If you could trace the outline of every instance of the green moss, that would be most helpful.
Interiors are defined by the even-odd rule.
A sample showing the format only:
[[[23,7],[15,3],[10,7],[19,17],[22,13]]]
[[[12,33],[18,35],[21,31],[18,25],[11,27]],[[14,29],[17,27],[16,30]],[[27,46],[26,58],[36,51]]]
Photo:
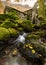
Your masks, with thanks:
[[[9,32],[8,29],[1,27],[0,28],[0,40],[6,40],[10,38]]]
[[[17,30],[12,28],[8,28],[9,32],[11,37],[15,37],[19,34],[19,30],[18,32]]]
[[[28,20],[18,20],[16,21],[20,26],[21,27],[25,29],[25,30],[30,31],[33,29],[33,24]]]
[[[30,33],[27,37],[27,39],[39,39],[41,37],[39,35],[31,34]]]
[[[8,19],[12,20],[16,20],[20,18],[16,15],[14,16],[15,15],[5,14],[0,14],[0,20],[4,21],[4,20]]]
[[[40,23],[41,26],[46,24],[46,20],[42,21]]]
[[[24,30],[22,27],[19,27],[18,29],[20,32]]]
[[[45,32],[46,31],[37,31],[32,34],[43,36],[44,36]]]
[[[27,31],[32,31],[33,30],[33,26],[35,26],[28,20],[24,20],[24,22],[22,24],[23,27],[27,29]]]
[[[15,22],[19,24],[23,23],[23,20],[15,20]]]
[[[6,21],[2,23],[1,26],[2,27],[8,28],[15,27],[14,23],[12,23],[11,20],[10,22],[8,18],[7,20],[4,20]]]

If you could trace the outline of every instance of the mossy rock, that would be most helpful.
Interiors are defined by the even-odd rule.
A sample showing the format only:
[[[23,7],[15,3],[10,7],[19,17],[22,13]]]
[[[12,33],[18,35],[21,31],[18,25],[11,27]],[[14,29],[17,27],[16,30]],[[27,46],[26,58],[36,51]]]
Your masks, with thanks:
[[[10,37],[8,29],[1,27],[0,28],[0,40],[8,40]]]
[[[40,35],[40,37],[44,36],[45,35],[45,31],[44,30],[42,31],[37,31],[32,34],[39,35]]]
[[[23,20],[18,19],[20,20],[15,20],[15,22],[19,24],[23,23]]]
[[[45,46],[39,43],[38,44],[34,42],[33,44],[32,42],[32,45],[37,52],[41,54],[45,57],[46,57],[46,50]]]
[[[24,29],[22,30],[29,32],[27,31],[32,31],[33,29],[33,24],[28,20],[17,20],[15,21],[19,26],[20,27]]]
[[[14,23],[12,23],[11,20],[10,22],[8,18],[7,20],[4,20],[6,21],[2,23],[1,26],[2,27],[8,28],[15,27]]]
[[[19,31],[23,31],[24,30],[23,27],[22,28],[20,24],[16,22],[15,24],[15,28]]]
[[[41,20],[40,25],[46,24],[46,20],[42,21]]]
[[[41,27],[41,25],[34,24],[33,27],[33,31],[38,31]]]
[[[21,27],[18,28],[18,29],[20,32],[25,30]]]
[[[33,30],[33,26],[35,26],[28,20],[24,20],[24,23],[23,21],[22,26],[28,31],[32,31]]]
[[[41,24],[41,29],[46,29],[46,21],[43,21],[39,24]]]
[[[41,37],[39,35],[31,34],[29,34],[26,38],[27,40],[32,39],[39,39]]]
[[[11,37],[15,37],[19,34],[19,30],[18,32],[17,30],[12,28],[8,28],[8,30],[10,34]]]
[[[32,31],[33,27],[33,24],[28,20],[23,20],[20,25],[20,26],[24,28],[25,31]]]
[[[0,14],[0,20],[4,21],[4,20],[8,19],[12,20],[16,20],[20,18],[16,15],[14,16],[15,15],[5,14]]]

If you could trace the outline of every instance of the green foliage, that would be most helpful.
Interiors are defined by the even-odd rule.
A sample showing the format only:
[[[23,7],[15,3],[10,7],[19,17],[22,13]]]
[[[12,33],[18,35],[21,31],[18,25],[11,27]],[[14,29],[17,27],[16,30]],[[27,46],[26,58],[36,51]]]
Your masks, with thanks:
[[[33,27],[33,24],[28,20],[24,20],[22,24],[21,25],[28,31],[32,31]]]
[[[8,30],[10,34],[11,37],[15,37],[19,34],[19,30],[18,32],[17,30],[12,28],[8,28]]]
[[[15,22],[19,24],[22,24],[23,22],[23,20],[16,20]]]
[[[15,24],[10,21],[9,20],[10,19],[5,20],[1,25],[1,27],[10,28],[15,27]]]
[[[21,27],[28,31],[31,31],[33,28],[33,24],[28,20],[16,20],[16,21],[20,26]]]
[[[0,28],[0,40],[6,40],[10,38],[9,32],[8,29],[1,27]]]
[[[5,14],[12,15],[10,16],[15,17],[15,21],[17,19],[19,19],[18,13],[17,12],[14,8],[8,7],[6,5]],[[13,19],[13,18],[12,17],[12,19]]]
[[[13,16],[15,15],[4,14],[0,14],[0,20],[4,21],[4,20],[8,19],[13,20],[19,19],[19,17],[17,15]]]

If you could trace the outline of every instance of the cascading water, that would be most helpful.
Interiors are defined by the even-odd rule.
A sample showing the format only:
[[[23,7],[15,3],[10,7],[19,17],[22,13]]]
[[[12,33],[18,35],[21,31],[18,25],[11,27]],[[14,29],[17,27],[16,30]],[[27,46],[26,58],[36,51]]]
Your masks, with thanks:
[[[12,42],[14,43],[18,42],[16,43],[22,42],[20,43],[25,43],[25,37],[29,34],[27,33],[23,33],[22,35],[20,34],[16,40]]]

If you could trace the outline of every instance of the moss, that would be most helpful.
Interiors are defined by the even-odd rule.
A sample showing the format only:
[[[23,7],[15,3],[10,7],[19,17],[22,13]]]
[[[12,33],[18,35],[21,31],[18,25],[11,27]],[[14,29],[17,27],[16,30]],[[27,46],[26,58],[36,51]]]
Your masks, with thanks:
[[[39,25],[34,24],[33,26],[33,30],[36,31],[40,29],[42,27]]]
[[[5,14],[0,14],[0,20],[4,21],[4,20],[8,19],[12,20],[16,20],[20,18],[16,15],[14,16],[15,15]]]
[[[46,20],[42,21],[41,20],[40,25],[46,24]]]
[[[8,28],[15,27],[14,23],[12,23],[11,20],[10,22],[8,18],[7,20],[4,20],[6,21],[2,23],[1,26],[2,27]]]
[[[18,28],[18,29],[20,32],[25,30],[21,27]]]
[[[32,31],[33,27],[33,24],[28,20],[17,20],[15,21],[19,26],[19,27],[23,28],[24,31]]]
[[[39,39],[41,37],[39,36],[40,35],[30,34],[25,38],[30,39]]]
[[[45,31],[37,31],[33,33],[36,35],[40,35],[41,37],[45,35]]]
[[[11,37],[15,37],[19,34],[19,30],[18,32],[17,30],[12,28],[8,28],[9,32]]]
[[[23,23],[23,20],[15,20],[15,22],[19,24]]]
[[[1,27],[0,28],[0,40],[6,40],[10,38],[9,32],[8,29]]]
[[[32,31],[33,29],[33,25],[29,20],[25,20],[22,24],[23,27],[28,31]]]

